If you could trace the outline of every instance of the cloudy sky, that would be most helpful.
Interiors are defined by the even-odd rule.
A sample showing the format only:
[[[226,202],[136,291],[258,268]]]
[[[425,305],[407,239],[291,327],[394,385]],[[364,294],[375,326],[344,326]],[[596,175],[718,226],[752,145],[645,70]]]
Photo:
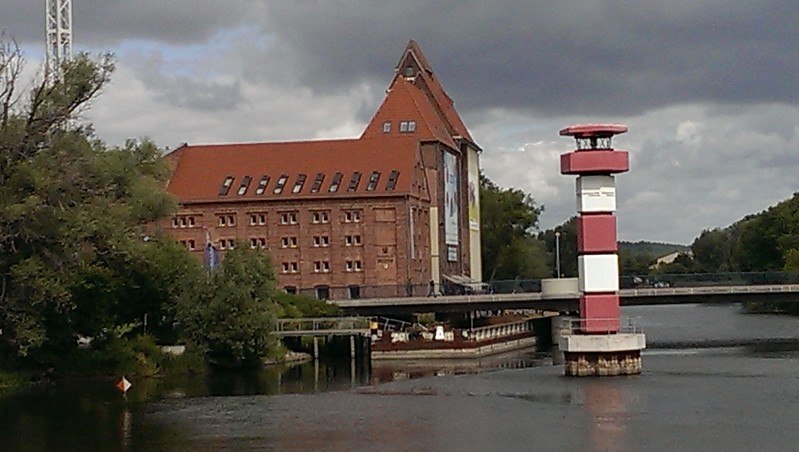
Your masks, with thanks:
[[[115,53],[118,67],[112,82],[87,115],[99,135],[112,145],[131,137],[150,137],[163,147],[189,143],[296,140],[358,136],[382,99],[396,63],[409,38],[418,42],[483,152],[481,164],[486,175],[503,187],[521,188],[546,207],[540,226],[550,228],[574,214],[573,178],[559,175],[558,155],[573,148],[573,141],[558,136],[558,129],[578,122],[622,122],[631,130],[614,141],[615,147],[631,151],[631,172],[617,177],[619,235],[622,240],[653,240],[688,244],[705,228],[722,227],[791,196],[799,186],[799,2],[792,1],[531,1],[473,1],[457,0],[378,2],[371,0],[226,0],[73,0],[75,50]],[[0,5],[0,29],[19,42],[33,70],[41,63],[44,46],[44,0],[4,0]]]

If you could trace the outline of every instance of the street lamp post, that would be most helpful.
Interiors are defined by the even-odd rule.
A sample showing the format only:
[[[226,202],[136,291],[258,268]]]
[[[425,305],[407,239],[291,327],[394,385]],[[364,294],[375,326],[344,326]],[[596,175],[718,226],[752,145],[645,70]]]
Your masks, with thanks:
[[[558,230],[555,233],[556,262],[556,276],[557,278],[561,278],[560,264],[560,238],[561,234]]]

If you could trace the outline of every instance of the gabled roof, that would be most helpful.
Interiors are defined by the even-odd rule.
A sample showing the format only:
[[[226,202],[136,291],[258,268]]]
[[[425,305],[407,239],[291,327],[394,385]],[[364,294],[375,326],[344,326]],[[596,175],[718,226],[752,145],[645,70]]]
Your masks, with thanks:
[[[426,58],[416,42],[412,40],[407,46],[395,69],[395,76],[383,103],[364,132],[363,137],[373,136],[378,132],[382,132],[382,124],[389,121],[401,121],[407,119],[415,119],[397,116],[398,110],[407,114],[408,107],[397,109],[397,105],[409,104],[407,91],[411,92],[412,101],[418,110],[425,111],[424,119],[428,124],[427,128],[434,132],[432,136],[426,137],[439,140],[451,146],[455,138],[461,138],[473,143],[471,136],[454,107],[453,101],[446,93],[433,72]],[[445,140],[442,135],[447,135]]]
[[[416,87],[412,82],[400,79],[393,84],[392,89],[363,133],[362,138],[371,138],[376,139],[383,136],[414,135],[420,140],[435,140],[440,141],[454,149],[458,148],[449,132],[448,128],[423,91]],[[402,121],[415,121],[415,132],[403,132],[400,126]],[[383,127],[386,122],[390,124],[390,131],[386,132]]]
[[[373,139],[269,143],[198,145],[186,145],[169,154],[175,166],[167,189],[183,203],[223,201],[271,200],[316,197],[323,198],[361,196],[400,195],[411,194],[414,165],[417,160],[418,142],[416,136]],[[329,191],[337,173],[341,174],[338,190]],[[317,191],[313,193],[314,182],[321,173],[323,180]],[[276,194],[275,189],[282,176],[286,177],[282,190]],[[360,173],[360,180],[351,191],[350,185],[356,173]],[[265,175],[269,177],[261,194],[256,193]],[[246,181],[245,176],[250,178],[246,190],[240,195],[239,190]],[[232,178],[226,193],[222,186],[228,178]],[[295,190],[301,175],[305,175],[303,185]],[[378,172],[376,183],[370,187],[370,179]],[[388,183],[393,171],[396,176],[392,184]]]

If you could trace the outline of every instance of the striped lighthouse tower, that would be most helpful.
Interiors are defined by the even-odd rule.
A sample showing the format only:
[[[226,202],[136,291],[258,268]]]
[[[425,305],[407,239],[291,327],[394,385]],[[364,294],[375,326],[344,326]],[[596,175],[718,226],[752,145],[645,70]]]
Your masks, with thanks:
[[[640,351],[645,345],[645,336],[637,331],[623,331],[620,324],[619,285],[619,268],[617,251],[615,174],[629,171],[629,157],[627,152],[611,149],[611,137],[627,132],[627,126],[619,124],[592,124],[571,126],[561,130],[559,135],[575,137],[577,150],[561,155],[561,174],[576,175],[578,264],[578,286],[580,294],[580,319],[575,333],[562,338],[560,347],[564,352],[566,374],[578,376],[589,375],[623,375],[641,373]]]

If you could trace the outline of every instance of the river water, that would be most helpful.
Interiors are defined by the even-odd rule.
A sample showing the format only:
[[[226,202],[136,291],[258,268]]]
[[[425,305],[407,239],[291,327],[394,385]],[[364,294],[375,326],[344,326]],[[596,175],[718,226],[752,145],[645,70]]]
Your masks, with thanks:
[[[0,398],[0,450],[209,450],[536,450],[633,450],[674,451],[799,450],[799,317],[742,314],[738,305],[684,305],[623,308],[624,315],[636,318],[644,329],[650,346],[643,354],[644,373],[638,376],[602,378],[569,378],[545,355],[530,353],[514,354],[477,361],[410,362],[375,365],[370,373],[344,362],[268,369],[254,374],[231,374],[169,380],[138,380],[125,398],[109,382],[67,381]]]

